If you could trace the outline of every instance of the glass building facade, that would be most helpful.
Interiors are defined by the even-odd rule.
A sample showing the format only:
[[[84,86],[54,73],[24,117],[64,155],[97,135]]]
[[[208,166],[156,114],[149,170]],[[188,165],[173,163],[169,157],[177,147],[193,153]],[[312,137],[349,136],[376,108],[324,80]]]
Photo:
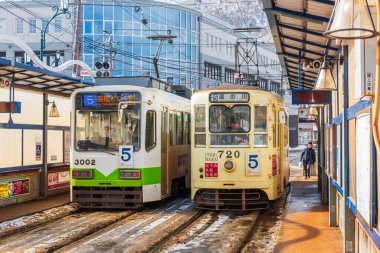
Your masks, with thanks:
[[[148,39],[147,36],[162,35],[167,35],[168,31],[176,37],[171,45],[168,41],[163,41],[158,63],[159,67],[160,79],[167,81],[176,85],[181,84],[191,88],[199,88],[199,61],[199,38],[200,34],[198,14],[187,9],[181,9],[181,6],[164,4],[151,1],[136,1],[132,4],[119,1],[87,1],[83,4],[82,11],[83,60],[95,69],[95,62],[109,61],[109,56],[113,55],[113,76],[136,76],[147,75],[156,76],[153,60],[159,44],[157,40]]]

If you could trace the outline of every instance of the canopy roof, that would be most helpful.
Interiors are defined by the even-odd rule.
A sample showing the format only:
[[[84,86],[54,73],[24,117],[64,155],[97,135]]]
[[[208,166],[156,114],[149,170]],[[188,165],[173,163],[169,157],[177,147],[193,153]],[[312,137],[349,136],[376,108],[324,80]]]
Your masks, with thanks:
[[[266,12],[277,52],[282,66],[289,82],[290,88],[297,88],[298,84],[298,59],[305,59],[310,61],[321,60],[324,55],[334,57],[338,54],[338,49],[330,40],[322,35],[326,31],[330,17],[334,7],[335,1],[325,0],[263,0],[264,10]],[[307,71],[301,71],[301,88],[313,88],[319,71],[320,70],[311,68]]]
[[[0,79],[8,79],[13,83],[15,88],[35,91],[40,92],[47,92],[55,95],[68,97],[74,90],[95,85],[91,82],[84,82],[83,80],[64,75],[56,72],[46,70],[32,66],[8,60],[4,58],[0,58]]]

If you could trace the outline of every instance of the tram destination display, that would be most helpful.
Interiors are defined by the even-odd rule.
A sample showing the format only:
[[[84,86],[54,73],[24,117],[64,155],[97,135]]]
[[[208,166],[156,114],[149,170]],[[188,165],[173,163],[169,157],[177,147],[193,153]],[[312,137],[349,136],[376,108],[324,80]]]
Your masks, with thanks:
[[[245,103],[249,102],[249,93],[245,92],[212,92],[214,93],[210,93],[210,95],[209,99],[211,103]]]
[[[78,107],[87,108],[95,108],[93,109],[99,108],[116,107],[118,106],[120,102],[130,102],[132,103],[136,101],[140,101],[140,93],[136,92],[117,92],[115,93],[88,93],[80,94],[77,98],[77,103]]]

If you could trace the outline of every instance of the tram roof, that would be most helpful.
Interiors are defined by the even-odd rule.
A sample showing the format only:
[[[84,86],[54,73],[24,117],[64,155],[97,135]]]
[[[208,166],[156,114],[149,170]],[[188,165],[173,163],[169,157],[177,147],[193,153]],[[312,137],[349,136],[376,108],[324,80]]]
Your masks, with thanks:
[[[334,57],[338,52],[338,48],[333,44],[331,40],[322,35],[326,31],[331,14],[335,5],[335,1],[325,0],[263,0],[264,8],[268,19],[277,53],[287,77],[290,88],[297,88],[298,84],[298,58],[312,61],[320,59],[325,55]],[[318,74],[319,70],[311,68],[308,72],[301,71],[301,87],[306,88],[313,88]]]
[[[95,85],[91,82],[86,82],[80,79],[68,76],[55,72],[46,70],[32,66],[8,60],[4,58],[0,58],[0,79],[8,79],[13,83],[15,88],[34,91],[42,93],[42,92],[46,92],[50,94],[66,97],[70,96],[70,95],[74,90]]]

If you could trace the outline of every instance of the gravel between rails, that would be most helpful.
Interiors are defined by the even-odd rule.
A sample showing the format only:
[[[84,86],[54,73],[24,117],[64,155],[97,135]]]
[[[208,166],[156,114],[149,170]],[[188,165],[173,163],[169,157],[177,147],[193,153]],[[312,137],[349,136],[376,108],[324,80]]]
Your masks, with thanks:
[[[56,220],[64,217],[70,215],[82,212],[78,209],[76,204],[68,204],[56,207],[45,210],[11,220],[5,221],[0,223],[0,241],[15,234],[28,231],[47,224]]]
[[[246,243],[240,250],[241,253],[273,253],[277,242],[278,235],[281,227],[281,222],[283,217],[286,212],[286,207],[288,203],[292,185],[291,187],[287,187],[285,193],[283,197],[275,201],[271,202],[270,207],[267,209],[262,211],[260,218],[255,226],[252,230],[251,234]]]
[[[180,233],[176,235],[162,247],[160,248],[159,252],[214,252],[233,253],[238,252],[241,247],[245,244],[247,236],[256,222],[259,218],[260,211],[246,212],[216,212],[208,211]]]
[[[76,242],[58,250],[58,252],[72,253],[103,252],[147,252],[169,235],[188,221],[190,216],[191,217],[200,212],[194,208],[194,203],[188,198],[184,199],[179,198],[174,201],[162,205],[158,208],[147,208],[142,211],[137,213],[118,222]]]
[[[0,252],[51,252],[76,241],[99,230],[112,224],[133,214],[134,211],[84,211],[77,214],[73,214],[54,221],[47,224],[20,234],[16,234],[7,238],[0,240]]]

